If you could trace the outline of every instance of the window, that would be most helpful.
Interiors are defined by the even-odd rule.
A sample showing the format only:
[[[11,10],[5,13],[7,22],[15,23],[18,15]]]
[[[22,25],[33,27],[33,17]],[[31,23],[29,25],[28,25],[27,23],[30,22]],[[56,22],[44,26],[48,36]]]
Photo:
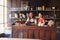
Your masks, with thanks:
[[[0,33],[4,33],[4,29],[7,25],[7,0],[0,0]]]

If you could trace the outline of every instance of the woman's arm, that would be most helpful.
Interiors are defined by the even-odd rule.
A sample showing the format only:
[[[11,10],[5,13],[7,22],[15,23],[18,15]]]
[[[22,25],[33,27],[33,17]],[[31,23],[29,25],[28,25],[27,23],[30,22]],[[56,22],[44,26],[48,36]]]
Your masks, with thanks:
[[[25,23],[26,24],[29,20],[29,18],[28,18]]]
[[[37,24],[37,20],[35,18],[35,24]]]

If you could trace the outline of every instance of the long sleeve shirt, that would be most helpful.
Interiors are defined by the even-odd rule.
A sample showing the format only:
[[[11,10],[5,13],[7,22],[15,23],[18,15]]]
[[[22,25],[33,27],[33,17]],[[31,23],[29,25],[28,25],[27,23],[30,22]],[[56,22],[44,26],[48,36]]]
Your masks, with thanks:
[[[29,21],[29,23],[33,23],[36,24],[36,19],[32,19],[34,18],[30,19],[28,18],[25,23],[26,25]]]
[[[38,24],[39,22],[44,23],[44,18],[39,18],[38,20]]]

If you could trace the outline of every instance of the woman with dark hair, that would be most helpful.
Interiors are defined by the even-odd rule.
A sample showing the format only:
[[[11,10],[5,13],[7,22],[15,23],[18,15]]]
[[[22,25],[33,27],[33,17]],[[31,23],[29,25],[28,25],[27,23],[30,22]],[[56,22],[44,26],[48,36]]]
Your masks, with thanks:
[[[35,20],[34,16],[32,12],[29,12],[28,17],[25,23],[25,24],[30,25],[36,24],[36,18]]]
[[[38,26],[44,26],[45,22],[45,21],[42,14],[40,12],[38,15],[39,17],[38,22]]]

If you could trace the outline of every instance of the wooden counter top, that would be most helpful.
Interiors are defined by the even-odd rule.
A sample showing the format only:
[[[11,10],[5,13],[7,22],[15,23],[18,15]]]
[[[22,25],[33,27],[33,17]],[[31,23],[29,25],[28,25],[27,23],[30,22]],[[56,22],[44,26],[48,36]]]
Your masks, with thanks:
[[[30,26],[24,25],[26,26],[15,26],[12,28],[21,29],[19,30],[24,29],[36,29],[47,30],[56,30],[56,27],[46,27],[34,26]]]

